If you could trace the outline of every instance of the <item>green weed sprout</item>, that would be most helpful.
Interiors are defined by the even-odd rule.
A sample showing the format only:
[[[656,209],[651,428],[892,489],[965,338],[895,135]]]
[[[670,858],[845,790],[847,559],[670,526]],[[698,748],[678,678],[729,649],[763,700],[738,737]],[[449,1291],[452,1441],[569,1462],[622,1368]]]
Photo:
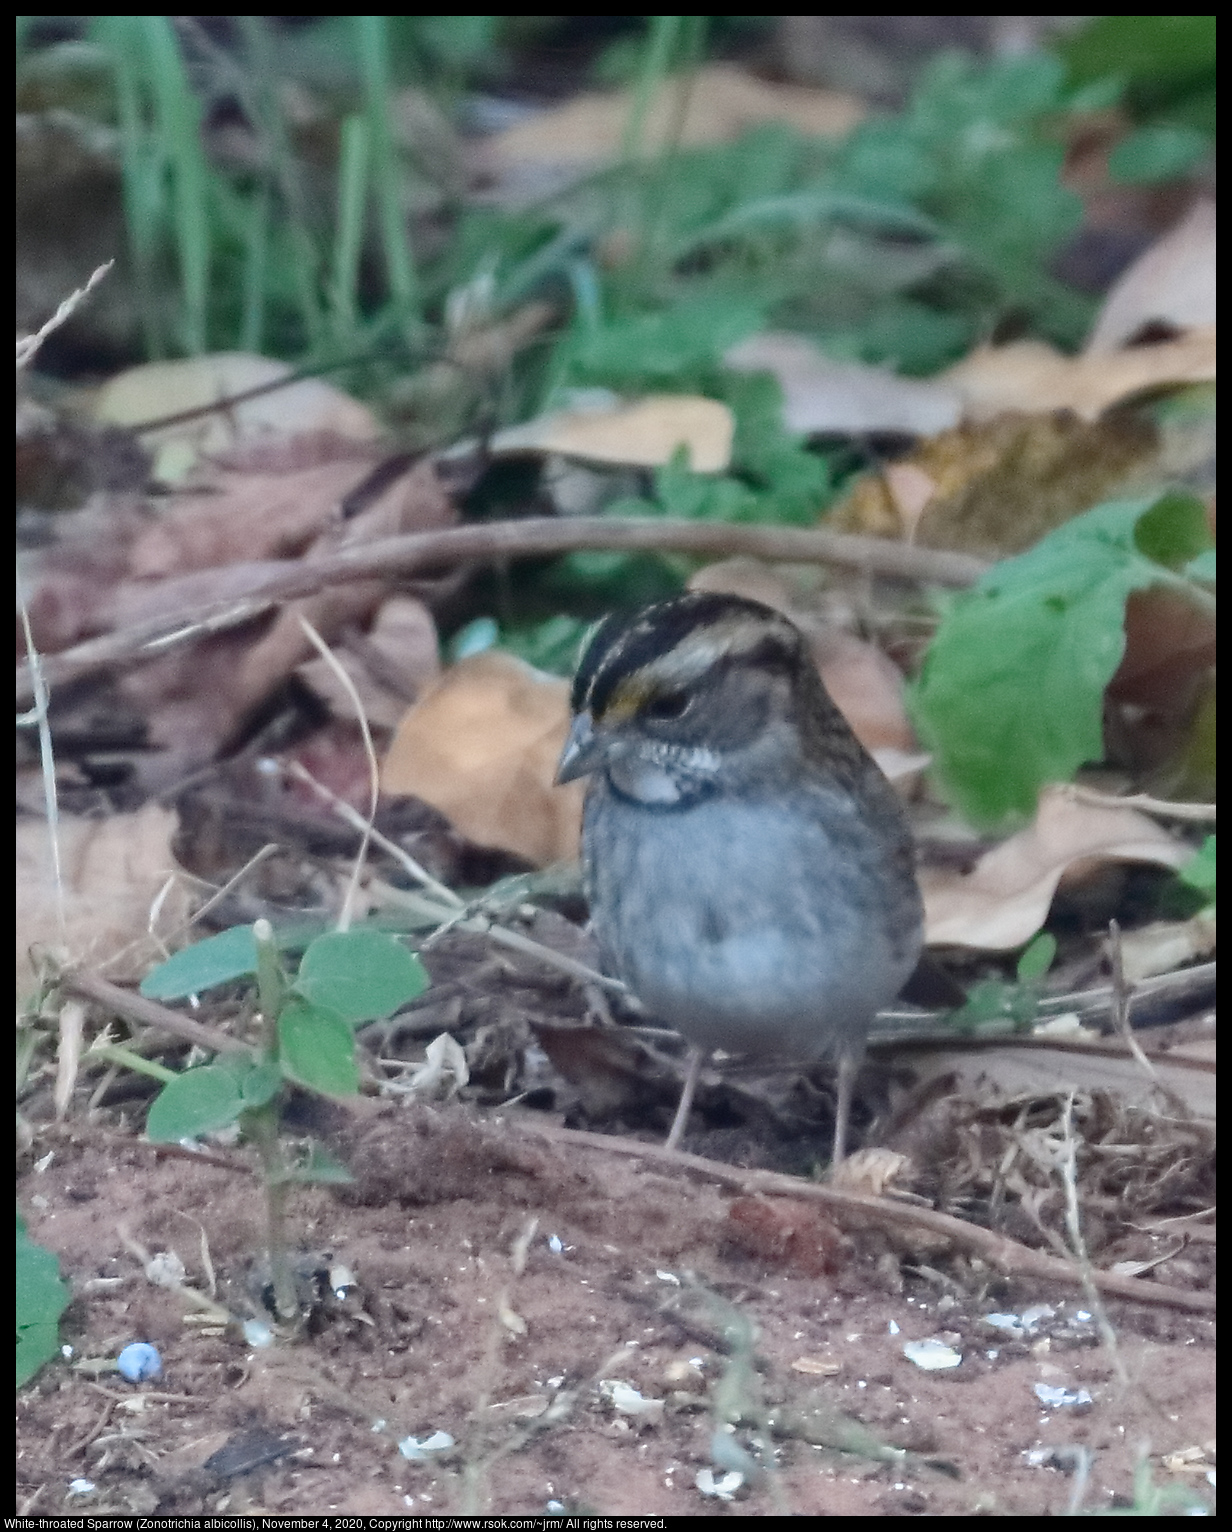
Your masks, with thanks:
[[[177,953],[146,976],[140,990],[151,1000],[183,999],[224,983],[255,976],[261,1028],[259,1042],[219,1054],[212,1062],[170,1075],[148,1111],[147,1134],[152,1142],[177,1142],[236,1125],[258,1150],[266,1196],[268,1249],[276,1312],[285,1323],[294,1319],[297,1303],[285,1240],[285,1202],[288,1188],[296,1182],[347,1180],[343,1167],[316,1148],[305,1164],[292,1164],[280,1136],[279,1108],[287,1086],[293,1084],[332,1098],[356,1094],[359,1082],[354,1045],[354,1025],[387,1017],[427,988],[429,979],[420,960],[392,935],[363,929],[320,935],[307,947],[293,979],[287,977],[270,924],[261,919],[251,927],[235,927]]]

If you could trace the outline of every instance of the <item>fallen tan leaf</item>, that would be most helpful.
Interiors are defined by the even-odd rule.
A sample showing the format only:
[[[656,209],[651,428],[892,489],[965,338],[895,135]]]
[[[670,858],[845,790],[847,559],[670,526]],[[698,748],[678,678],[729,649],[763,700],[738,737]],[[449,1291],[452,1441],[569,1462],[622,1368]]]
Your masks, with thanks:
[[[672,145],[704,145],[728,141],[761,122],[783,122],[810,136],[842,137],[864,117],[867,108],[857,98],[837,92],[763,82],[732,65],[711,63],[686,77],[665,81],[652,100],[642,135],[641,152],[651,156]],[[497,168],[540,164],[582,166],[604,162],[619,156],[633,105],[633,90],[581,93],[565,105],[543,112],[490,138],[484,146],[484,157]]]
[[[789,430],[811,434],[846,434],[891,433],[930,437],[959,423],[963,403],[958,391],[937,382],[902,378],[886,368],[830,360],[807,337],[781,332],[762,332],[729,349],[724,359],[726,365],[740,371],[770,371],[780,383],[784,398],[784,421]]]
[[[666,465],[681,447],[687,448],[692,469],[699,472],[721,472],[729,466],[735,421],[727,405],[698,395],[654,395],[632,402],[617,401],[555,412],[497,433],[489,443],[492,453],[543,452],[613,464],[650,467]]]
[[[931,945],[955,945],[987,950],[1008,950],[1023,945],[1041,928],[1061,880],[1075,881],[1103,861],[1144,862],[1176,869],[1192,856],[1192,850],[1135,810],[1103,807],[1077,801],[1061,786],[1043,789],[1034,823],[986,853],[969,873],[924,869],[919,877],[925,905],[926,941]]]
[[[445,814],[459,831],[477,844],[511,851],[538,865],[576,857],[579,841],[583,784],[554,787],[555,768],[568,730],[568,683],[540,674],[510,655],[492,650],[461,661],[446,672],[437,686],[405,715],[382,765],[382,791],[419,797]]]
[[[1156,323],[1182,330],[1213,328],[1216,322],[1216,267],[1217,221],[1214,201],[1199,199],[1177,225],[1149,246],[1114,283],[1104,301],[1084,348],[1088,354],[1111,352],[1127,344],[1147,326]]]
[[[143,443],[155,453],[157,475],[176,483],[191,471],[202,454],[212,454],[249,441],[323,431],[367,442],[379,435],[379,426],[368,408],[325,381],[309,378],[193,419],[142,434]],[[229,351],[177,361],[146,363],[120,373],[105,383],[93,400],[92,414],[101,422],[131,427],[204,406],[291,376],[293,369],[285,363],[246,353]]]
[[[330,523],[340,521],[340,500],[364,481],[379,459],[373,449],[340,437],[301,437],[292,462],[282,452],[271,461],[247,467],[221,466],[211,472],[206,486],[177,494],[155,523],[135,541],[128,572],[136,580],[162,579],[200,569],[253,560],[300,557]]]
[[[1210,381],[1216,378],[1216,350],[1215,325],[1194,328],[1178,339],[1068,357],[1042,341],[1022,340],[1003,346],[983,346],[941,376],[941,381],[961,396],[967,421],[985,421],[1007,412],[1043,412],[1069,409],[1081,419],[1094,422],[1115,404],[1148,389]]]
[[[171,883],[157,910],[157,930],[169,931],[189,913],[190,895],[186,882],[179,877],[170,844],[179,822],[175,813],[152,802],[134,814],[116,814],[100,820],[60,817],[58,832],[64,887],[65,931],[70,961],[87,964],[117,982],[134,979],[165,954],[149,930],[156,902]],[[19,998],[35,985],[37,951],[61,951],[47,824],[24,818],[17,823],[17,989]]]
[[[1216,918],[1213,910],[1208,913],[1204,912],[1184,921],[1157,921],[1124,934],[1121,939],[1122,965],[1127,983],[1136,984],[1147,978],[1171,972],[1200,958],[1212,956],[1217,946]]]

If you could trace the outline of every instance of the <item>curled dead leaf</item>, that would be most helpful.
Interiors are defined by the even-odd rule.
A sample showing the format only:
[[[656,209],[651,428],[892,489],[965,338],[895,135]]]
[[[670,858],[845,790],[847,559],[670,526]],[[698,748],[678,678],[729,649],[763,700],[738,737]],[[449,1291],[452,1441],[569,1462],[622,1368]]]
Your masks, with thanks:
[[[511,452],[542,452],[619,465],[654,467],[666,465],[682,447],[687,450],[692,468],[699,472],[721,472],[729,466],[735,421],[729,408],[719,401],[695,395],[652,395],[633,402],[605,399],[591,407],[578,405],[499,432],[491,440],[489,450],[496,454]]]
[[[1148,389],[1210,381],[1216,378],[1216,346],[1215,325],[1192,329],[1176,340],[1068,357],[1041,341],[1023,340],[1003,346],[983,346],[941,376],[962,397],[967,421],[984,421],[1006,412],[1042,412],[1068,409],[1085,421],[1095,421],[1114,405]]]
[[[718,143],[734,138],[759,122],[786,122],[809,136],[841,136],[863,117],[867,108],[856,97],[833,91],[764,82],[729,64],[705,65],[685,78],[666,79],[653,98],[644,125],[643,148],[648,154],[674,146]],[[612,159],[620,154],[633,104],[632,89],[582,93],[561,107],[545,111],[494,136],[484,147],[486,160],[499,170],[535,165],[584,166]]]
[[[402,720],[382,766],[382,791],[419,797],[447,816],[459,831],[477,844],[510,851],[540,865],[576,857],[579,843],[583,784],[554,787],[556,765],[568,731],[568,683],[542,675],[509,654],[491,651],[459,661]]]
[[[961,414],[961,398],[955,390],[937,382],[903,378],[885,368],[830,359],[804,336],[780,332],[762,332],[737,344],[724,355],[725,365],[741,371],[770,371],[780,383],[784,396],[783,418],[788,430],[810,434],[853,434],[889,433],[929,437],[958,424]]]
[[[924,868],[919,878],[925,906],[926,941],[931,945],[956,945],[988,950],[1008,950],[1023,945],[1041,928],[1061,880],[1076,879],[1102,861],[1143,862],[1176,869],[1192,856],[1192,850],[1136,810],[1105,807],[1079,801],[1062,784],[1043,789],[1034,823],[986,853],[969,873]]]
[[[322,431],[362,441],[375,440],[380,430],[368,408],[321,379],[304,378],[225,408],[141,434],[145,445],[155,452],[158,476],[176,482],[191,470],[201,455],[223,451],[242,443]],[[248,353],[223,352],[176,361],[146,363],[126,370],[109,380],[94,399],[93,414],[102,422],[134,428],[179,413],[202,408],[292,376],[293,370],[287,363]]]

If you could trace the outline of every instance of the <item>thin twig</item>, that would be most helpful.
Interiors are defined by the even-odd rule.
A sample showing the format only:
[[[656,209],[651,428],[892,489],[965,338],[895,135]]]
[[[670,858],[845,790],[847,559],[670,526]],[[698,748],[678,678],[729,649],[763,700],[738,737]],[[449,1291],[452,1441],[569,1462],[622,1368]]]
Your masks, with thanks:
[[[1139,1043],[1130,1024],[1130,987],[1125,979],[1122,944],[1119,923],[1113,918],[1109,923],[1109,940],[1108,944],[1112,974],[1112,1020],[1115,1029],[1131,1055],[1154,1082],[1159,1083],[1159,1074]]]
[[[373,822],[377,810],[380,788],[380,774],[375,747],[365,709],[354,682],[317,630],[301,613],[298,618],[302,629],[342,686],[355,711],[361,733],[369,775],[369,796],[368,815],[363,819],[360,843],[342,903],[337,925],[339,931],[349,931],[362,874],[373,832]]]
[[[1141,793],[1121,796],[1102,792],[1076,784],[1065,784],[1059,792],[1075,801],[1097,807],[1129,808],[1161,818],[1185,822],[1214,824],[1216,820],[1216,804],[1176,802]]]
[[[251,620],[276,603],[311,596],[334,586],[358,580],[402,580],[415,571],[460,563],[494,562],[588,550],[680,552],[702,557],[748,556],[789,563],[831,563],[889,577],[963,588],[973,584],[989,567],[984,561],[961,553],[917,547],[900,542],[818,528],[807,529],[669,519],[595,516],[500,521],[397,536],[347,548],[320,558],[288,561],[273,575],[267,561],[251,570],[248,590],[239,589],[241,571],[233,568],[228,599],[137,625],[82,643],[42,661],[48,684],[58,684],[163,653],[215,631]],[[26,705],[32,693],[28,668],[22,665],[17,672],[18,705]]]
[[[135,1024],[168,1033],[213,1053],[250,1051],[247,1044],[214,1027],[201,1023],[150,1000],[133,991],[122,988],[85,969],[66,971],[59,979],[59,987],[64,992],[94,1001]]]
[[[431,893],[437,901],[451,910],[466,909],[465,900],[436,879],[402,848],[374,827],[370,827],[372,842],[397,860],[407,873]],[[299,761],[291,760],[284,766],[287,774],[311,787],[331,808],[335,814],[362,834],[368,823],[352,806],[313,776]]]

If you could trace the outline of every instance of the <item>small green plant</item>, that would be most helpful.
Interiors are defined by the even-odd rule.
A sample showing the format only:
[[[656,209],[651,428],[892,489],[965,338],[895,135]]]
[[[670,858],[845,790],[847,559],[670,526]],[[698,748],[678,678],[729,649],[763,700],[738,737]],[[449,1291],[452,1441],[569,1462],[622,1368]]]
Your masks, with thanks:
[[[999,563],[948,609],[928,651],[910,701],[921,738],[933,753],[937,780],[956,807],[974,824],[995,827],[1032,814],[1042,785],[1070,779],[1078,767],[1103,757],[1102,712],[1104,694],[1125,650],[1124,605],[1132,592],[1161,584],[1178,591],[1202,609],[1213,612],[1214,550],[1203,504],[1189,493],[1169,492],[1148,498],[1102,504],[1055,530],[1025,554]]]
[[[286,975],[269,923],[260,920],[252,927],[236,927],[181,951],[149,973],[140,988],[147,997],[161,1000],[180,999],[237,979],[255,976],[262,1029],[260,1043],[219,1054],[214,1061],[169,1077],[148,1111],[147,1134],[154,1142],[176,1142],[236,1124],[259,1152],[266,1195],[268,1251],[277,1313],[286,1322],[296,1316],[297,1302],[287,1258],[284,1219],[286,1191],[294,1182],[346,1180],[346,1170],[316,1149],[304,1164],[292,1164],[279,1135],[279,1108],[287,1085],[297,1085],[330,1097],[346,1097],[359,1089],[353,1030],[358,1023],[384,1018],[424,991],[429,981],[420,959],[390,934],[361,929],[323,934],[307,945],[293,980]]]
[[[56,1355],[59,1348],[59,1320],[71,1297],[68,1287],[60,1278],[56,1255],[29,1240],[23,1218],[18,1212],[16,1221],[16,1387],[20,1387],[34,1376],[44,1363]]]

